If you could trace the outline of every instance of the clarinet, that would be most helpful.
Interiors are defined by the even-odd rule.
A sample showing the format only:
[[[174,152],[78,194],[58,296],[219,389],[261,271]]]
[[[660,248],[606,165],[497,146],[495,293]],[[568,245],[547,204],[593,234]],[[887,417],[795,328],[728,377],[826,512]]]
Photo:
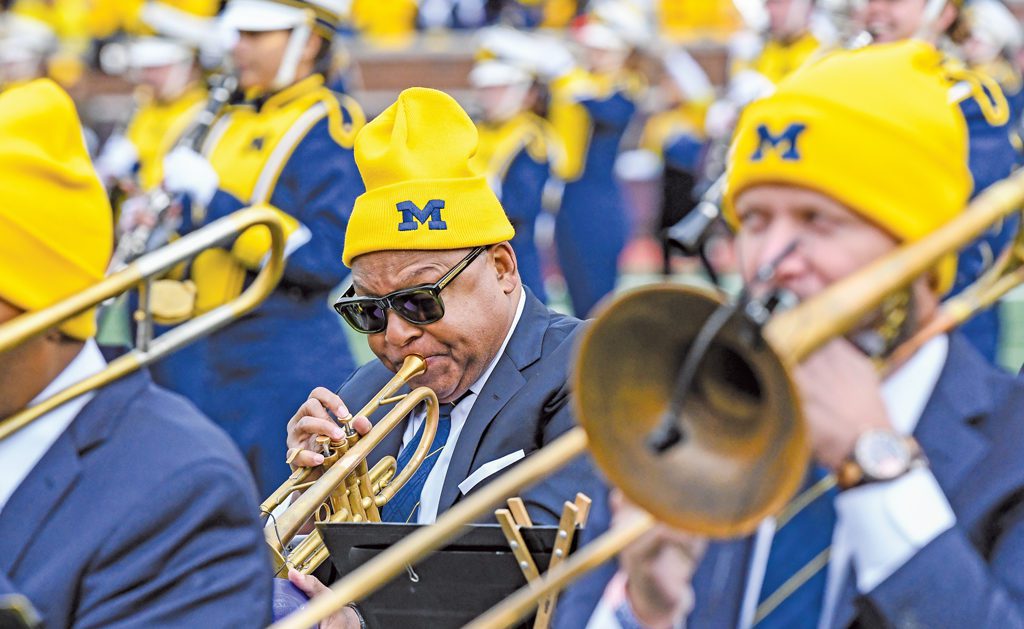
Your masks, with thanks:
[[[174,228],[172,224],[176,219],[170,211],[177,199],[160,184],[145,195],[144,206],[148,215],[154,218],[151,224],[141,223],[121,236],[111,260],[110,271],[118,270],[143,254],[165,244]],[[188,147],[195,151],[199,150],[220,113],[236,92],[238,80],[234,74],[219,74],[210,77],[207,102],[189,129],[178,141],[173,148]]]

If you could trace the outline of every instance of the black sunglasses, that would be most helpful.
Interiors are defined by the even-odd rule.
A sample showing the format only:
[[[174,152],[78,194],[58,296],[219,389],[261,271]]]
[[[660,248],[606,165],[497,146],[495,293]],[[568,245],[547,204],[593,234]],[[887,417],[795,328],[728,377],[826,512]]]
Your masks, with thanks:
[[[334,308],[352,328],[361,333],[372,334],[383,332],[387,326],[387,310],[390,309],[407,321],[416,325],[427,325],[440,320],[446,311],[439,293],[476,259],[488,246],[478,246],[434,283],[419,285],[395,291],[381,297],[358,297],[354,295],[354,286],[350,286],[336,302]]]

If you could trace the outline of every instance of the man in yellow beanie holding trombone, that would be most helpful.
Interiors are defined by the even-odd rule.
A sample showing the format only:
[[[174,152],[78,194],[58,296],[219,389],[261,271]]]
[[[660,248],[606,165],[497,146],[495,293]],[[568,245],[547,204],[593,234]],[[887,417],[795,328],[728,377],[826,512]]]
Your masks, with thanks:
[[[1024,384],[988,365],[959,333],[935,335],[880,377],[876,365],[936,315],[940,298],[955,276],[955,252],[951,252],[934,269],[891,297],[853,332],[824,346],[797,369],[796,379],[815,461],[803,490],[781,513],[764,521],[750,538],[711,544],[665,527],[621,554],[621,567],[590,622],[591,627],[729,626],[734,627],[1006,627],[1024,624],[1024,461],[1020,454]],[[949,79],[937,51],[921,42],[904,42],[826,56],[783,81],[773,95],[750,106],[743,114],[732,146],[724,210],[737,226],[736,247],[741,270],[753,295],[780,288],[806,300],[900,246],[926,237],[960,213],[972,189],[967,164],[967,127],[957,106],[947,98]]]
[[[327,415],[349,416],[382,387],[410,354],[425,357],[428,369],[410,385],[431,387],[442,404],[441,419],[429,457],[403,489],[381,510],[384,521],[427,524],[454,504],[574,426],[567,388],[569,357],[581,322],[549,310],[522,284],[510,240],[515,232],[484,176],[469,167],[479,139],[474,124],[447,93],[413,87],[361,131],[355,142],[355,158],[367,189],[355,202],[345,241],[344,262],[352,268],[351,285],[334,307],[351,328],[366,335],[377,360],[358,369],[335,393],[318,387],[289,421],[288,445],[293,465],[314,466],[323,461],[313,441],[319,434],[341,439],[343,430]],[[583,491],[603,510],[605,489],[589,460],[581,458],[522,494],[534,524],[557,524],[563,503]],[[418,410],[383,440],[369,460],[370,467],[385,455],[397,456],[400,470],[408,454],[419,442],[424,413]],[[315,588],[295,573],[295,583],[312,594]],[[368,431],[370,423],[360,419],[355,427]]]
[[[270,577],[257,520],[254,484],[237,449],[226,436],[186,401],[155,386],[146,373],[136,373],[65,403],[0,441],[0,609],[15,605],[40,619],[43,627],[247,626],[269,618]],[[69,96],[45,78],[0,94],[0,328],[23,313],[47,308],[101,281],[110,259],[113,237],[112,210],[85,148],[82,129]],[[95,339],[95,313],[91,309],[0,354],[0,423],[19,412],[107,367]]]

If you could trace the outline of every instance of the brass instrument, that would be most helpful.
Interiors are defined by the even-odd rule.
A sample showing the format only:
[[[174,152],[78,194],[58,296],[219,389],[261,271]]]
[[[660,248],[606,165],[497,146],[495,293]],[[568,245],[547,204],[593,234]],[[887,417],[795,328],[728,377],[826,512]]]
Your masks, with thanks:
[[[407,394],[395,394],[412,379],[425,372],[426,362],[420,355],[409,355],[395,375],[355,416],[367,417],[383,405],[396,404],[367,435],[361,437],[347,424],[353,417],[340,418],[347,437],[335,442],[322,436],[317,441],[324,449],[324,461],[318,468],[299,468],[260,505],[261,515],[269,520],[264,529],[266,542],[270,548],[276,576],[286,577],[289,566],[308,575],[330,556],[318,530],[314,530],[291,551],[286,552],[287,545],[311,517],[317,522],[381,522],[380,510],[412,476],[429,453],[439,421],[438,399],[428,387],[419,387]],[[368,471],[366,459],[372,450],[421,403],[428,405],[423,434],[409,462],[396,478],[396,457],[386,456]],[[295,491],[303,491],[283,513],[275,516],[273,512]],[[314,469],[323,471],[317,480],[308,480]]]
[[[250,286],[237,298],[154,339],[150,335],[140,334],[141,343],[133,350],[115,359],[102,371],[71,386],[36,404],[0,421],[0,441],[39,417],[68,401],[135,371],[169,354],[195,339],[218,329],[253,309],[269,295],[280,280],[284,267],[285,231],[279,217],[268,208],[249,208],[233,213],[162,248],[139,258],[124,268],[87,289],[45,309],[24,314],[0,326],[0,354],[58,325],[63,321],[133,288],[140,288],[140,303],[144,309],[152,280],[177,264],[210,247],[216,246],[254,226],[262,226],[270,231],[271,249],[266,263]],[[139,321],[140,327],[151,330],[151,321]]]
[[[306,627],[382,586],[407,566],[448,543],[466,523],[473,521],[507,497],[543,478],[589,448],[606,475],[631,500],[647,511],[612,529],[548,573],[473,622],[474,627],[506,627],[534,607],[541,598],[561,589],[582,573],[604,562],[650,530],[659,520],[688,531],[717,538],[749,534],[761,520],[786,504],[798,487],[809,461],[807,437],[790,371],[826,341],[853,329],[889,295],[931,270],[938,260],[970,243],[996,221],[1018,210],[1024,200],[1024,170],[989,188],[962,214],[921,241],[908,244],[832,285],[794,309],[776,316],[752,339],[749,330],[733,318],[715,337],[682,412],[675,419],[687,436],[681,445],[656,456],[646,442],[667,407],[680,366],[708,314],[717,308],[717,297],[676,285],[653,286],[622,295],[606,307],[581,340],[574,377],[575,404],[582,426],[572,429],[439,517],[434,525],[415,532],[330,587],[331,593],[313,599],[305,608],[273,625],[274,629]],[[987,275],[990,288],[974,291],[990,302],[1009,287]]]

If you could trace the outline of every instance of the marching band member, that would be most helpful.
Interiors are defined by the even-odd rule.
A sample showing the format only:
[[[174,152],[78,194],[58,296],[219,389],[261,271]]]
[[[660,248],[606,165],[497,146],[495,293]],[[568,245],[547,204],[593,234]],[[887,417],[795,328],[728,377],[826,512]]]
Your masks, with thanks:
[[[44,627],[244,626],[269,620],[271,581],[258,522],[255,487],[240,455],[225,434],[181,398],[154,385],[142,371],[74,399],[0,441],[0,596],[20,594],[38,611]],[[70,98],[49,80],[38,80],[0,95],[0,276],[0,323],[54,304],[101,281],[111,253],[113,234],[110,204],[85,150],[81,127]],[[0,420],[102,370],[107,365],[95,341],[95,313],[91,309],[0,355]]]
[[[382,512],[383,520],[426,524],[460,500],[571,428],[574,423],[567,392],[568,362],[581,322],[547,309],[520,280],[516,255],[509,243],[515,232],[488,182],[469,165],[477,146],[477,132],[471,120],[450,96],[432,89],[410,88],[357,136],[355,156],[368,190],[356,200],[345,241],[344,262],[352,268],[352,286],[334,306],[352,328],[366,335],[377,360],[361,367],[335,392],[317,387],[289,421],[287,445],[294,465],[315,466],[323,461],[313,442],[319,434],[341,439],[341,430],[327,412],[343,417],[360,407],[387,382],[409,354],[425,356],[428,370],[409,385],[431,387],[442,404],[441,420],[430,456]],[[602,506],[606,491],[589,459],[579,459],[522,494],[534,523],[556,524],[564,502],[581,490]],[[372,467],[384,455],[396,456],[400,467],[419,442],[424,413],[417,410],[376,447],[367,463]],[[317,593],[318,583],[293,571],[289,578],[309,594]],[[357,418],[354,427],[365,435],[370,422]],[[588,530],[602,529],[600,520],[589,523]],[[569,610],[566,617],[578,618],[581,613]]]
[[[965,60],[971,68],[990,76],[998,82],[1004,93],[1010,106],[1010,124],[1013,129],[1018,128],[1024,109],[1024,87],[1016,56],[1024,47],[1024,27],[1000,0],[973,0],[964,10],[970,33],[962,46]]]
[[[767,28],[763,41],[756,54],[750,59],[738,58],[732,60],[730,75],[734,77],[745,71],[756,72],[775,84],[803,65],[817,53],[822,46],[822,42],[811,30],[811,17],[814,7],[814,0],[764,0]]]
[[[196,49],[188,43],[165,37],[154,36],[137,39],[126,45],[123,52],[128,65],[127,71],[129,78],[138,85],[135,96],[138,106],[122,135],[115,135],[109,138],[96,161],[96,168],[102,179],[110,186],[117,184],[128,188],[127,192],[149,191],[159,185],[163,179],[162,164],[163,159],[189,127],[206,100],[206,91],[200,80],[196,59]]]
[[[660,86],[663,101],[668,107],[652,115],[645,124],[640,142],[640,149],[655,157],[662,167],[662,180],[659,219],[657,227],[659,233],[677,223],[696,206],[695,188],[699,182],[707,144],[705,132],[705,115],[714,98],[714,89],[705,72],[689,54],[681,49],[665,54],[662,61],[665,71]],[[663,273],[668,276],[671,272],[670,246],[663,240]]]
[[[566,182],[555,224],[555,237],[558,257],[575,315],[585,318],[601,298],[613,291],[618,273],[618,258],[626,243],[630,228],[623,201],[613,171],[621,140],[634,114],[642,85],[641,77],[626,68],[627,59],[637,45],[650,35],[642,14],[626,2],[614,1],[600,5],[575,35],[584,50],[585,64],[553,83],[549,118],[563,142],[565,157],[559,176]]]
[[[876,338],[880,358],[935,314],[941,296],[953,282],[956,258],[952,253],[846,337],[827,344],[796,369],[796,379],[815,461],[804,489],[777,517],[767,519],[750,538],[708,544],[693,536],[663,528],[622,555],[622,570],[610,586],[590,627],[736,626],[741,627],[958,626],[1016,626],[1024,622],[1024,577],[1018,567],[1024,558],[1023,467],[1019,453],[1024,385],[991,366],[957,333],[934,337],[881,381],[873,361],[848,339]],[[780,287],[805,300],[905,243],[923,238],[960,213],[970,194],[966,126],[958,107],[947,98],[950,80],[940,54],[930,45],[914,41],[831,54],[782,82],[774,95],[753,104],[743,113],[731,154],[724,210],[738,225],[736,244],[742,272],[754,292]],[[759,269],[774,268],[773,279],[754,284]],[[850,147],[857,147],[857,159],[849,159]]]
[[[475,90],[482,112],[482,119],[478,124],[479,146],[471,165],[486,175],[515,230],[515,236],[509,241],[515,251],[520,278],[543,303],[547,301],[541,268],[540,257],[535,240],[535,224],[543,209],[542,201],[545,187],[549,180],[553,163],[557,163],[559,143],[549,122],[533,113],[537,93],[535,78],[529,71],[507,60],[489,59],[477,63],[468,77]]]
[[[317,383],[345,377],[355,366],[335,318],[325,307],[329,291],[344,279],[345,269],[339,264],[349,213],[363,187],[352,156],[353,137],[365,121],[362,110],[352,98],[325,89],[321,65],[329,61],[331,40],[339,17],[335,6],[325,1],[230,0],[222,20],[240,34],[231,54],[247,101],[228,109],[211,131],[201,154],[186,147],[175,148],[164,161],[165,188],[186,196],[192,209],[185,212],[184,232],[250,204],[270,204],[288,223],[287,265],[280,284],[268,300],[253,313],[211,336],[200,348],[205,383],[192,399],[239,443],[256,474],[259,485],[267,494],[289,474],[277,453],[284,426],[282,418],[289,416],[295,405]],[[193,261],[190,274],[197,286],[197,310],[202,313],[234,297],[260,267],[270,244],[265,230],[251,229],[226,248],[204,252]],[[295,330],[316,342],[295,344]]]

